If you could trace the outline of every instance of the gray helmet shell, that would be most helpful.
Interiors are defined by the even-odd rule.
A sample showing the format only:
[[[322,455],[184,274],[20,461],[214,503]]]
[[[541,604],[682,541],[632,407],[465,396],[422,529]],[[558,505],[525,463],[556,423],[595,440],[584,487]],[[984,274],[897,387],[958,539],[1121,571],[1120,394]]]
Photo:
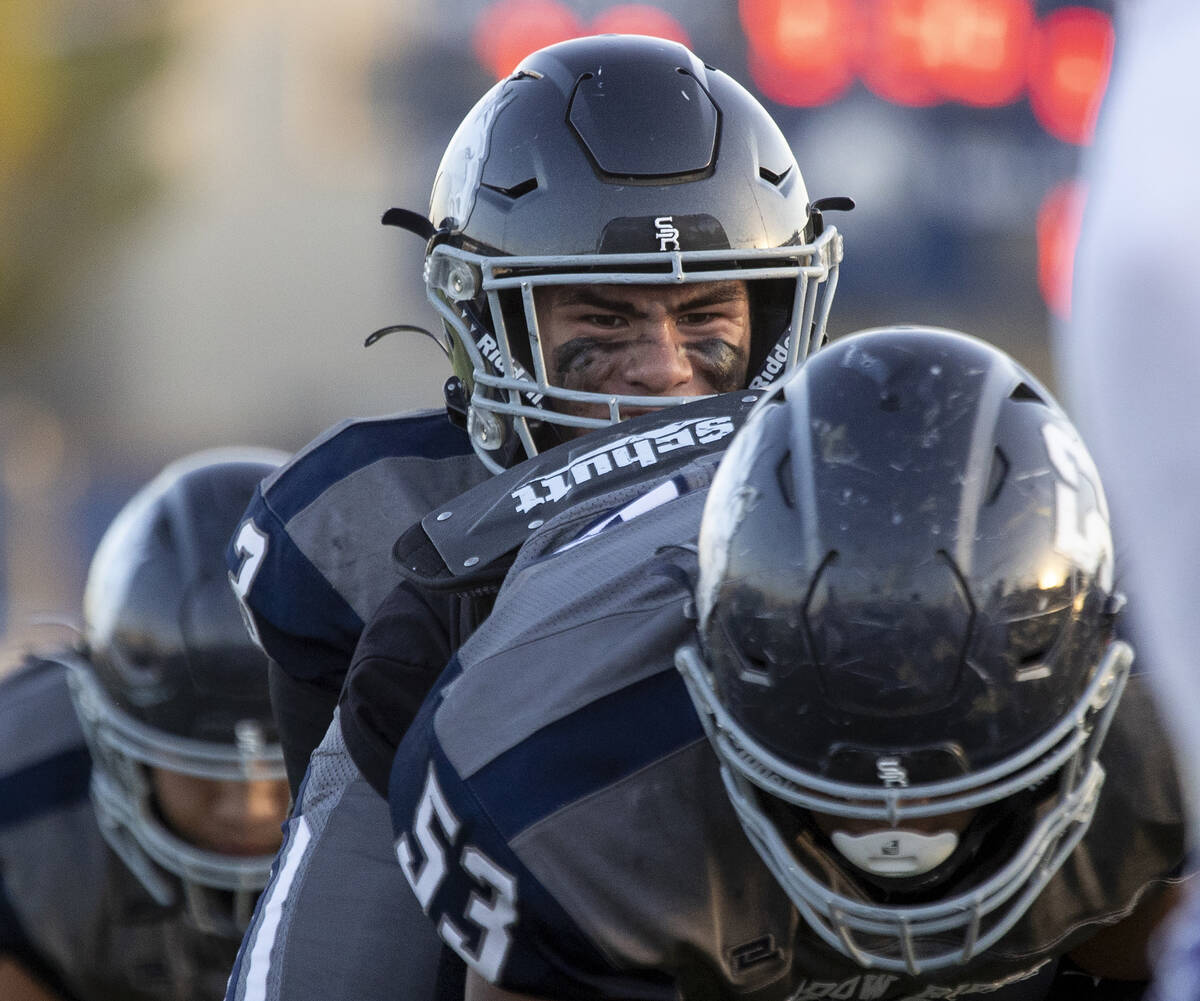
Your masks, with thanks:
[[[449,142],[432,188],[429,219],[435,231],[428,245],[425,275],[428,293],[450,334],[452,363],[469,400],[468,425],[476,450],[493,470],[538,450],[536,426],[597,427],[620,420],[623,407],[662,406],[688,398],[623,398],[563,389],[550,383],[541,353],[532,293],[541,284],[664,284],[739,279],[749,282],[754,319],[748,383],[761,388],[821,344],[842,253],[840,235],[813,211],[796,159],[774,120],[745,88],[677,43],[643,36],[606,35],[570,40],[533,53],[477,103]],[[556,400],[602,403],[608,418],[572,417],[555,411]]]

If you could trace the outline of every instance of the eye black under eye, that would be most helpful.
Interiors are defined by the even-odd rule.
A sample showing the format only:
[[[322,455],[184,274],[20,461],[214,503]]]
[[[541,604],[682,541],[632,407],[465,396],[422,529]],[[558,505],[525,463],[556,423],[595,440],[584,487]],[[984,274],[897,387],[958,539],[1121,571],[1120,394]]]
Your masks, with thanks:
[[[605,353],[618,346],[594,339],[581,337],[575,338],[560,346],[554,353],[554,367],[559,373],[588,364],[600,353]]]
[[[701,354],[715,361],[724,362],[731,362],[740,356],[741,352],[735,346],[720,338],[712,338],[693,342],[688,344],[688,349]]]

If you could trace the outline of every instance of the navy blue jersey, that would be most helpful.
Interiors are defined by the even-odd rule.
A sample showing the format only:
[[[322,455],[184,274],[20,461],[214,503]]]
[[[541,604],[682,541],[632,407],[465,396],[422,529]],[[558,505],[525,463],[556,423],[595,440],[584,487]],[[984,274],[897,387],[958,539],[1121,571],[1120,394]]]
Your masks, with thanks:
[[[450,423],[443,410],[340,423],[318,438],[260,484],[226,552],[231,581],[240,600],[250,633],[271,659],[270,690],[292,794],[295,799],[311,753],[326,731],[363,624],[400,579],[391,549],[398,537],[432,508],[491,476],[472,451],[466,435]],[[479,615],[471,599],[447,593],[418,595],[413,607],[414,632],[423,648],[408,650],[413,675],[422,679],[420,694],[444,664],[446,653]]]
[[[436,619],[430,603],[445,590],[414,588],[407,580],[386,597],[363,631],[337,713],[311,757],[283,847],[243,945],[226,995],[227,1001],[350,1001],[387,995],[384,985],[404,983],[404,998],[462,998],[462,962],[442,945],[408,892],[392,851],[391,827],[386,800],[387,778],[399,739],[459,641],[443,649],[435,671],[426,676],[414,668],[430,662],[445,639],[427,625]],[[671,496],[706,478],[735,427],[735,417],[710,415],[707,402],[697,417],[694,403],[654,418],[651,414],[557,447],[439,507],[431,544],[465,547],[464,552],[511,558],[510,544],[527,536],[532,519],[545,517],[544,530],[583,542],[612,521],[610,507],[634,496],[644,508],[647,484],[660,483],[659,491]],[[442,565],[452,588],[477,589],[478,579],[455,578],[450,569],[465,562],[439,558],[422,566]],[[449,522],[463,525],[452,538],[435,530]],[[469,623],[461,619],[455,637],[469,631]],[[739,399],[733,409],[739,416],[749,404]]]
[[[790,1001],[831,997],[852,1001],[985,996],[1006,1001],[1046,998],[1061,955],[1175,880],[1184,856],[1182,809],[1169,751],[1142,677],[1131,680],[1101,755],[1109,774],[1092,829],[1024,917],[981,958],[928,979],[861,968],[812,933],[749,843],[722,786],[719,767],[672,659],[675,648],[691,636],[688,546],[697,530],[705,492],[692,489],[631,519],[615,519],[573,547],[560,537],[533,538],[516,561],[489,619],[462,648],[398,749],[389,787],[396,855],[407,883],[443,940],[485,978],[508,990],[555,998],[665,999],[703,997]]]
[[[237,940],[201,933],[188,923],[180,906],[159,905],[110,848],[100,829],[88,794],[91,760],[70,698],[65,665],[49,660],[32,659],[0,681],[0,954],[12,957],[71,1001],[191,1001],[219,997],[236,954]]]
[[[364,622],[399,580],[390,550],[401,533],[436,505],[486,479],[490,475],[474,455],[465,433],[449,423],[444,411],[426,411],[405,415],[342,422],[314,441],[260,485],[226,554],[230,572],[253,633],[270,658],[293,678],[305,680],[344,675]]]

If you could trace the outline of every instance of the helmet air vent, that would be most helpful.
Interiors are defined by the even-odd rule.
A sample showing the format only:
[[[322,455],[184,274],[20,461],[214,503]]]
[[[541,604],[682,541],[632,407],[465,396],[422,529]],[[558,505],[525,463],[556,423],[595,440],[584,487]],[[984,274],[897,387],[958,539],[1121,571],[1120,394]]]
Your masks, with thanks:
[[[1013,390],[1010,394],[1009,399],[1020,402],[1030,401],[1044,404],[1046,402],[1041,394],[1027,382],[1021,381]]]
[[[780,173],[775,172],[764,166],[759,166],[759,176],[768,183],[775,187],[779,187],[790,174],[793,168],[790,165]]]
[[[504,187],[484,183],[480,186],[494,191],[514,201],[538,188],[538,182],[536,177],[530,177],[512,186]]]

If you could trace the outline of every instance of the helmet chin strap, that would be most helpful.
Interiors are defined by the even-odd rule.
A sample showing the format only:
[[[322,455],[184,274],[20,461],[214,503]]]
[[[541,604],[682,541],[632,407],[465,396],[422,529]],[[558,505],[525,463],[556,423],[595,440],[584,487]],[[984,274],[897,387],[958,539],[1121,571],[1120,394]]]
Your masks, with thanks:
[[[902,829],[890,829],[855,835],[842,831],[831,832],[830,840],[838,852],[855,867],[873,875],[887,877],[905,877],[923,875],[938,867],[952,855],[959,843],[958,835],[950,831],[928,834]]]

